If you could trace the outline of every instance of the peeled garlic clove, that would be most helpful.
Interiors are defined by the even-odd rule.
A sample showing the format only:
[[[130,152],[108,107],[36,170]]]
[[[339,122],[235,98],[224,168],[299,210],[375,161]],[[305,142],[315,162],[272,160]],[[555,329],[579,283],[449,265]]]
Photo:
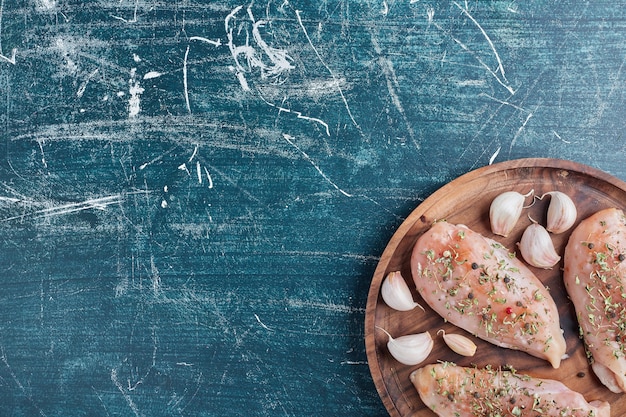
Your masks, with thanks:
[[[405,365],[416,365],[424,361],[428,356],[432,350],[434,342],[428,331],[417,334],[404,335],[394,339],[387,331],[379,327],[376,327],[386,333],[389,339],[387,345],[389,352],[396,360]]]
[[[465,356],[474,356],[476,351],[477,347],[470,339],[464,336],[457,334],[447,334],[441,330],[443,333],[443,337],[444,341],[448,347],[456,353]]]
[[[513,229],[519,219],[523,208],[525,197],[532,194],[532,190],[526,196],[514,191],[509,191],[499,194],[491,203],[489,212],[491,229],[494,234],[500,235],[506,237]]]
[[[556,252],[550,236],[547,230],[539,224],[533,223],[526,228],[518,245],[523,259],[530,265],[540,268],[548,269],[554,266],[560,261],[560,257]]]
[[[547,222],[546,229],[550,232],[557,234],[561,233],[571,228],[576,220],[577,214],[577,210],[575,205],[571,198],[567,194],[557,191],[545,193],[551,196],[551,198],[547,214]]]
[[[413,300],[413,298],[409,288],[404,279],[399,271],[394,271],[389,273],[385,280],[383,282],[381,288],[381,294],[383,299],[387,305],[396,310],[403,311],[409,311],[418,306],[423,310],[421,306]]]

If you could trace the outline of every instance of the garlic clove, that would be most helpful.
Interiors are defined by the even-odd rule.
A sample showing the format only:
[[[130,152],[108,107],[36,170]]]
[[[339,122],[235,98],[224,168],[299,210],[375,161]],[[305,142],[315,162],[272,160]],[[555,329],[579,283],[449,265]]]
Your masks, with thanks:
[[[499,194],[491,203],[489,212],[491,229],[494,234],[506,237],[513,229],[520,217],[524,204],[525,198],[535,192],[532,189],[526,196],[514,191],[509,191]]]
[[[560,257],[556,252],[550,236],[547,230],[542,225],[535,223],[531,223],[525,230],[518,244],[523,259],[529,264],[538,268],[549,269],[555,265],[560,261]]]
[[[443,337],[444,341],[448,347],[456,353],[465,356],[474,356],[477,346],[468,338],[459,334],[446,334],[443,329],[438,332],[443,332]]]
[[[565,193],[557,191],[545,193],[551,196],[550,203],[548,207],[546,229],[550,232],[557,234],[564,232],[572,227],[576,220],[577,214],[577,210],[575,205],[571,198]]]
[[[387,345],[387,347],[391,355],[399,362],[405,365],[416,365],[424,361],[433,349],[434,342],[428,331],[422,333],[405,335],[394,339],[386,330],[377,326],[377,328],[383,331],[389,338]]]
[[[409,311],[419,306],[423,311],[423,307],[414,301],[409,288],[406,282],[399,271],[394,271],[389,273],[383,282],[381,288],[381,294],[383,299],[387,305],[396,310],[403,311]]]

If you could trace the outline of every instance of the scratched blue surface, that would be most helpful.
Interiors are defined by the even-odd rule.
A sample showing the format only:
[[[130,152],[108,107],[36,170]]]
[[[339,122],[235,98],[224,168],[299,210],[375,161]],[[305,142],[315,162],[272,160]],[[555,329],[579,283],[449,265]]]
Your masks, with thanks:
[[[369,375],[362,337],[366,295],[377,260],[396,227],[430,193],[461,174],[489,163],[524,157],[558,157],[591,165],[625,180],[626,6],[623,1],[564,2],[550,1],[271,1],[267,2],[3,0],[0,9],[0,416],[174,416],[285,415],[381,416],[386,414]]]

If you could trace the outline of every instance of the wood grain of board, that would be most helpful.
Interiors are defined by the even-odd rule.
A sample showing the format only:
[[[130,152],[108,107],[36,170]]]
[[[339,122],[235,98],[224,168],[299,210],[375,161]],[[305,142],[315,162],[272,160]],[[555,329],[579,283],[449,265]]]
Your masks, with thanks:
[[[389,242],[376,269],[371,285],[367,303],[365,325],[366,350],[373,379],[383,402],[392,417],[427,417],[436,415],[425,407],[409,380],[409,373],[425,364],[443,360],[466,366],[475,365],[482,367],[489,365],[496,367],[511,366],[518,371],[532,376],[559,380],[570,388],[583,394],[587,400],[605,400],[611,403],[611,416],[622,416],[626,411],[626,396],[612,393],[598,381],[588,364],[582,342],[579,337],[573,306],[566,293],[562,280],[562,263],[550,270],[530,268],[549,289],[558,307],[562,328],[565,334],[568,358],[555,370],[545,361],[521,352],[500,348],[478,339],[445,321],[426,305],[415,290],[410,271],[410,254],[416,240],[434,221],[443,219],[456,224],[464,224],[476,231],[495,239],[514,252],[524,228],[530,223],[528,216],[545,225],[545,215],[549,199],[538,200],[530,207],[526,208],[512,233],[506,238],[492,235],[488,215],[490,202],[501,192],[512,190],[525,194],[532,190],[538,197],[549,191],[557,190],[568,194],[577,205],[578,215],[574,227],[582,220],[601,209],[611,207],[626,208],[626,183],[597,169],[566,160],[539,158],[529,158],[510,161],[484,167],[461,176],[439,189],[415,209],[398,229]],[[386,349],[387,337],[383,332],[376,330],[376,326],[386,329],[393,336],[429,331],[435,340],[434,349],[424,363],[416,366],[405,366],[394,360]],[[426,308],[426,312],[416,309],[409,312],[396,311],[386,306],[380,295],[380,287],[388,272],[400,270],[413,292],[414,299]],[[473,339],[478,346],[476,356],[468,358],[458,355],[447,348],[436,332],[440,329],[464,334]],[[571,230],[552,237],[557,252],[562,254]]]

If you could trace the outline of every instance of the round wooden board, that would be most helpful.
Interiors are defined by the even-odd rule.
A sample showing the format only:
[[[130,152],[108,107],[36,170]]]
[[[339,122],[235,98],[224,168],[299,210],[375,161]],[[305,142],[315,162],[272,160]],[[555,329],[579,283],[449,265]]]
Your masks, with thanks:
[[[497,347],[481,340],[448,323],[426,305],[415,289],[410,270],[410,255],[417,238],[436,220],[444,219],[455,224],[464,224],[487,237],[493,238],[521,257],[516,246],[525,227],[530,224],[528,215],[545,226],[547,206],[550,198],[539,200],[531,207],[525,209],[513,232],[506,238],[493,235],[490,230],[488,211],[491,201],[500,193],[511,190],[526,194],[532,189],[538,197],[546,192],[557,190],[568,194],[576,204],[578,212],[577,221],[570,231],[552,236],[557,252],[562,255],[571,231],[583,219],[604,208],[615,207],[626,209],[626,183],[597,169],[566,160],[533,158],[509,161],[477,169],[458,178],[439,189],[415,209],[401,225],[391,239],[382,255],[372,280],[367,301],[365,324],[365,340],[370,371],[379,394],[390,415],[394,417],[431,417],[436,415],[425,407],[409,379],[409,374],[421,366],[439,361],[449,361],[465,366],[513,366],[518,372],[537,377],[559,380],[570,388],[583,394],[587,400],[607,400],[611,405],[611,416],[626,416],[626,395],[612,393],[601,384],[592,372],[585,355],[583,344],[579,337],[573,306],[567,296],[562,280],[562,262],[551,270],[531,269],[549,289],[559,309],[561,326],[565,333],[568,358],[555,370],[545,361],[521,352]],[[416,366],[403,365],[392,358],[385,346],[389,338],[375,326],[383,328],[395,337],[403,335],[429,331],[435,342],[434,349],[424,363]],[[387,306],[380,295],[380,287],[388,272],[400,270],[413,293],[413,298],[425,308],[425,313],[418,308],[408,312],[395,311]],[[437,333],[438,329],[463,334],[471,338],[478,346],[476,356],[469,358],[463,357],[452,352]]]

